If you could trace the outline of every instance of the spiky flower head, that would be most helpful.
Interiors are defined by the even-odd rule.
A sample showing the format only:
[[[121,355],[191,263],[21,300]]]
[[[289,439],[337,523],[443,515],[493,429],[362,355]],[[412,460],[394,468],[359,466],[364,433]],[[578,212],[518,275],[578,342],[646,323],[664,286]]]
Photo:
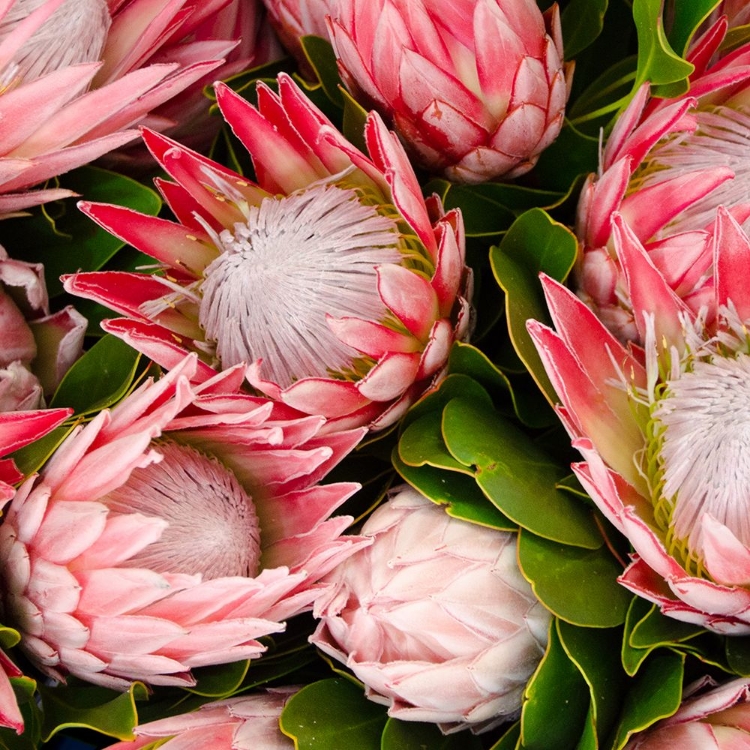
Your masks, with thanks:
[[[0,573],[4,622],[21,631],[21,647],[40,670],[59,681],[70,674],[101,685],[124,690],[133,679],[161,685],[193,685],[190,668],[257,657],[265,650],[258,637],[283,630],[285,619],[310,608],[320,591],[318,579],[368,540],[340,536],[353,519],[345,516],[330,518],[331,514],[358,486],[351,484],[316,484],[362,438],[362,430],[321,437],[322,418],[301,417],[280,404],[236,393],[243,374],[231,369],[195,389],[188,385],[197,364],[192,354],[157,382],[147,381],[112,410],[102,411],[86,425],[77,426],[36,477],[29,478],[19,489],[0,528]]]
[[[726,17],[721,18],[692,46],[687,58],[694,66],[689,95],[670,100],[650,99],[648,83],[643,86],[617,122],[601,155],[598,174],[590,176],[582,191],[578,207],[577,232],[582,250],[577,270],[577,291],[621,341],[639,341],[638,327],[612,240],[612,216],[617,211],[625,218],[672,289],[696,313],[711,300],[712,225],[717,206],[724,205],[742,225],[750,217],[748,151],[750,137],[750,43],[718,59],[718,51],[727,29]]]
[[[188,349],[198,352],[205,363],[198,377],[209,377],[215,370],[246,362],[252,387],[307,414],[326,416],[329,429],[366,425],[376,429],[392,424],[424,390],[442,375],[452,343],[469,335],[471,275],[464,263],[464,236],[460,213],[444,213],[437,196],[425,201],[404,150],[374,112],[368,119],[365,134],[372,161],[344,139],[287,75],[280,75],[278,95],[259,83],[257,109],[221,84],[217,88],[218,102],[226,119],[253,157],[257,184],[155,133],[145,133],[146,143],[174,182],[158,182],[179,223],[148,217],[112,205],[80,204],[84,211],[106,229],[158,260],[163,271],[154,275],[108,272],[82,273],[66,278],[66,290],[105,304],[130,318],[108,322],[104,328],[121,336],[162,365],[170,368]]]
[[[516,559],[516,535],[470,524],[447,515],[444,510],[411,488],[401,488],[365,522],[361,533],[374,543],[351,557],[329,576],[330,589],[320,598],[313,613],[322,620],[310,640],[326,653],[348,666],[364,684],[368,698],[388,706],[388,714],[398,719],[439,723],[444,733],[469,728],[477,734],[518,715],[526,683],[544,653],[550,616],[519,571]]]
[[[711,286],[713,315],[705,307],[696,314],[676,295],[634,233],[619,215],[614,218],[613,238],[644,352],[626,350],[580,300],[554,281],[543,280],[557,334],[533,320],[527,324],[562,404],[558,412],[586,462],[574,466],[575,472],[602,512],[630,541],[634,549],[633,560],[618,580],[632,591],[656,603],[665,614],[723,633],[750,633],[750,512],[747,489],[750,484],[750,417],[746,395],[750,390],[750,278],[750,241],[729,212],[720,207],[712,234],[713,273]]]

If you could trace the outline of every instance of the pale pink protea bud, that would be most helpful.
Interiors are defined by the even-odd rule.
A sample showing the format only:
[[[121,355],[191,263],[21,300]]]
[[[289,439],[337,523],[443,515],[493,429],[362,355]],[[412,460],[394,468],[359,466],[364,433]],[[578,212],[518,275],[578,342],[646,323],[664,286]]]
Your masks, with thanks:
[[[717,313],[707,322],[705,309],[696,314],[677,296],[631,228],[616,214],[612,236],[643,349],[622,346],[583,302],[559,284],[545,277],[542,281],[557,333],[533,320],[527,325],[562,405],[558,414],[586,462],[572,466],[577,477],[603,513],[630,542],[635,554],[618,580],[633,592],[657,604],[664,614],[724,634],[750,634],[750,379],[750,240],[726,209],[719,208],[709,251],[714,271],[709,286]]]
[[[264,693],[237,697],[204,705],[196,711],[140,725],[133,729],[138,739],[118,743],[109,747],[108,750],[136,750],[153,746],[155,741],[162,750],[193,750],[200,748],[215,750],[292,750],[295,746],[294,741],[282,733],[279,727],[279,718],[286,703],[296,691],[295,687],[270,689]]]
[[[42,265],[10,259],[4,249],[0,246],[0,412],[33,409],[43,406],[43,396],[52,394],[69,368],[81,354],[88,321],[70,305],[51,315]]]
[[[281,75],[279,96],[260,83],[257,109],[224,86],[217,86],[218,102],[227,121],[252,154],[258,184],[163,137],[147,132],[143,137],[163,168],[177,181],[158,183],[180,224],[109,205],[81,204],[82,210],[109,231],[157,259],[168,270],[163,276],[114,272],[78,273],[64,280],[67,291],[99,301],[130,318],[106,323],[105,327],[168,368],[191,349],[218,369],[248,363],[247,379],[254,388],[303,412],[328,418],[327,430],[364,425],[378,429],[394,423],[415,399],[443,375],[452,342],[469,336],[471,275],[465,264],[463,224],[456,210],[445,214],[436,195],[426,202],[402,147],[374,112],[368,120],[365,134],[372,161],[345,140],[288,76]],[[214,372],[207,364],[198,376],[207,378]]]
[[[723,204],[743,225],[750,216],[750,175],[747,146],[750,135],[750,43],[717,60],[717,52],[727,30],[726,18],[720,18],[693,46],[687,58],[697,67],[691,78],[691,95],[671,100],[649,99],[649,86],[645,84],[618,120],[601,155],[599,173],[590,176],[580,195],[576,229],[582,249],[577,271],[578,292],[621,341],[638,340],[637,328],[622,272],[612,242],[612,216],[618,211],[627,221],[672,289],[696,312],[705,305],[713,315],[716,307],[711,299],[711,234],[716,207]]]
[[[368,698],[389,706],[388,713],[395,718],[438,723],[444,732],[470,728],[476,733],[487,730],[519,714],[525,685],[544,653],[550,616],[519,571],[516,559],[516,535],[474,525],[455,519],[411,488],[403,488],[370,516],[361,533],[373,540],[372,546],[358,552],[329,576],[330,589],[317,603],[314,614],[322,620],[310,640],[323,651],[347,665],[364,684]]]
[[[5,125],[0,132],[0,214],[6,214],[71,194],[63,189],[26,190],[43,181],[91,161],[134,140],[140,133],[135,127],[160,106],[192,87],[188,95],[193,106],[197,96],[195,87],[220,66],[238,44],[238,38],[221,39],[210,34],[218,13],[233,13],[227,6],[232,0],[176,0],[170,3],[155,3],[150,0],[132,0],[118,4],[112,18],[105,0],[17,0],[1,4],[0,16],[0,118]],[[180,120],[182,110],[171,109],[167,114],[152,114],[150,125],[165,128]],[[184,115],[191,115],[192,109],[183,99]]]
[[[624,750],[666,750],[673,747],[682,750],[742,750],[750,746],[750,684],[747,679],[737,679],[699,694],[696,692],[712,682],[708,680],[702,680],[686,688],[683,702],[675,714],[660,721],[651,728],[637,735],[628,742]]]
[[[448,0],[338,0],[329,28],[344,82],[367,107],[373,106],[386,116],[422,166],[457,182],[477,183],[501,177],[514,178],[532,169],[542,151],[556,138],[562,126],[569,83],[565,76],[573,70],[564,66],[558,8],[554,5],[544,17],[533,0],[469,0],[459,3]]]
[[[0,576],[5,622],[22,633],[21,647],[40,670],[58,680],[70,674],[101,685],[124,690],[133,679],[161,685],[194,685],[191,668],[257,657],[266,649],[257,638],[283,630],[285,619],[309,609],[322,588],[316,581],[369,540],[341,535],[353,519],[329,516],[358,486],[351,484],[316,484],[360,440],[363,429],[321,438],[322,418],[301,417],[275,402],[236,393],[243,373],[232,369],[203,384],[198,393],[188,385],[197,364],[192,354],[159,381],[148,381],[110,411],[104,411],[70,435],[38,474],[21,485],[0,528]]]

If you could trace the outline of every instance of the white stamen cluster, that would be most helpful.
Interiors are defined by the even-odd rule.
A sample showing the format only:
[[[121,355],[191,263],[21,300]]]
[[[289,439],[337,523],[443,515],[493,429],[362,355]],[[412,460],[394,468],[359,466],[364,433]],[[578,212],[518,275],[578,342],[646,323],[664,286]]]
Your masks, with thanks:
[[[100,500],[113,512],[125,514],[137,513],[165,520],[168,524],[161,536],[122,565],[147,568],[162,573],[202,574],[204,579],[232,576],[254,576],[258,571],[261,553],[259,525],[253,502],[232,473],[217,460],[209,457],[190,447],[165,440],[158,443],[157,448],[163,457],[162,461],[134,470],[126,483]]]
[[[750,544],[750,355],[739,354],[734,357],[713,356],[710,361],[694,360],[690,370],[667,382],[664,394],[651,414],[660,426],[661,447],[659,452],[663,482],[661,495],[673,501],[672,522],[675,538],[687,541],[690,548],[695,549],[699,541],[693,531],[700,528],[699,520],[705,512],[725,525],[745,544]]]
[[[399,231],[395,221],[360,200],[356,190],[323,183],[283,198],[268,198],[247,210],[248,222],[235,224],[233,232],[225,230],[220,236],[222,254],[206,268],[199,317],[208,341],[215,342],[217,357],[223,368],[263,358],[263,375],[285,388],[301,377],[324,376],[346,372],[359,354],[334,337],[326,319],[351,316],[380,322],[387,312],[377,292],[376,266],[387,263],[398,263],[402,257],[399,247]]]

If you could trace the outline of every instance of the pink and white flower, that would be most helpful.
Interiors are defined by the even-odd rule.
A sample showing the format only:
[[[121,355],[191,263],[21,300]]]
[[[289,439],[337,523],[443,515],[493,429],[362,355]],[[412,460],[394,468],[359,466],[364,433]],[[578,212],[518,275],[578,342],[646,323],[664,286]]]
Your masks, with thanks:
[[[218,101],[225,118],[253,156],[257,184],[163,137],[147,131],[144,138],[162,167],[177,182],[157,182],[179,223],[145,216],[117,206],[83,203],[80,208],[106,229],[156,259],[164,271],[154,275],[108,272],[78,273],[64,280],[67,291],[102,303],[129,317],[104,324],[107,330],[121,336],[161,365],[171,368],[188,350],[196,351],[205,362],[197,377],[210,377],[214,369],[248,363],[247,379],[255,389],[304,413],[328,418],[328,430],[364,425],[377,429],[393,424],[411,403],[443,374],[452,342],[469,336],[471,275],[464,263],[463,223],[457,211],[445,213],[437,196],[425,201],[403,148],[374,112],[368,119],[365,133],[371,160],[344,139],[287,75],[279,76],[279,95],[259,83],[257,109],[221,84],[217,88]]]
[[[22,632],[21,648],[42,672],[59,681],[70,674],[101,685],[124,690],[133,679],[159,685],[194,685],[190,668],[257,657],[266,650],[257,638],[284,630],[284,620],[310,608],[322,589],[319,579],[369,540],[341,535],[353,519],[329,516],[358,486],[350,483],[316,484],[360,440],[363,429],[321,437],[322,418],[300,416],[281,404],[237,393],[243,374],[235,367],[194,389],[189,384],[197,364],[192,354],[157,382],[149,380],[116,406],[75,429],[43,468],[20,487],[0,528],[0,574],[6,623]]]
[[[720,208],[711,234],[712,272],[709,304],[696,314],[677,296],[631,228],[617,215],[613,223],[613,241],[644,350],[624,348],[586,306],[566,288],[544,277],[543,284],[557,333],[533,320],[527,325],[562,405],[557,411],[586,462],[574,465],[574,471],[600,510],[633,545],[632,561],[618,580],[633,592],[657,604],[666,615],[725,634],[750,634],[750,517],[747,488],[750,484],[750,412],[747,407],[750,390],[750,341],[746,324],[750,323],[750,240],[727,210]]]
[[[648,83],[643,86],[617,122],[602,153],[598,174],[590,175],[579,200],[576,229],[582,249],[577,271],[578,293],[621,341],[638,340],[638,328],[612,241],[612,216],[620,212],[672,288],[695,313],[711,296],[711,254],[713,217],[719,204],[727,207],[742,225],[750,216],[750,172],[748,168],[747,145],[750,140],[750,116],[746,105],[750,99],[750,43],[718,59],[718,50],[727,30],[726,17],[720,18],[693,46],[686,58],[695,65],[689,95],[673,100],[650,99]]]
[[[459,3],[443,0],[338,0],[330,22],[330,33],[344,82],[364,106],[377,108],[394,127],[417,160],[426,168],[457,182],[477,183],[501,177],[512,179],[532,169],[542,151],[556,138],[562,126],[572,67],[564,65],[559,13],[556,4],[543,16],[534,0],[469,0]]]
[[[317,602],[314,614],[322,620],[310,640],[327,654],[345,664],[364,684],[368,698],[388,706],[388,714],[398,719],[439,723],[444,733],[469,727],[477,734],[519,715],[525,685],[544,653],[551,614],[538,601],[516,565],[516,535],[456,520],[412,488],[403,488],[369,517],[361,532],[374,542],[342,563],[327,579],[332,586]]]

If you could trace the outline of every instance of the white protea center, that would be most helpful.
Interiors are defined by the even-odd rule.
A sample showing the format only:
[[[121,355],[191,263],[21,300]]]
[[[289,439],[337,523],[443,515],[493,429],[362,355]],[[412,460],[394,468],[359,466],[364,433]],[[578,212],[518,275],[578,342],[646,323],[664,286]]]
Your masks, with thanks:
[[[694,114],[699,126],[693,133],[678,133],[657,144],[635,173],[629,184],[628,192],[634,192],[672,178],[724,166],[734,171],[734,178],[726,181],[682,212],[659,233],[658,237],[685,231],[703,230],[713,222],[717,207],[721,205],[728,208],[747,201],[747,197],[750,193],[750,170],[748,166],[748,152],[750,148],[750,113],[746,109],[724,106],[702,108]]]
[[[327,316],[334,318],[353,316],[374,321],[383,321],[387,311],[377,292],[376,266],[400,262],[403,256],[399,249],[400,233],[396,221],[362,200],[359,191],[332,184],[319,184],[284,197],[267,199],[247,209],[247,221],[219,235],[221,254],[206,268],[199,317],[208,341],[215,344],[217,357],[223,368],[262,359],[264,375],[285,388],[301,377],[349,376],[360,354],[337,339],[327,325]]]
[[[111,22],[111,18],[106,0],[66,0],[35,32],[13,57],[13,61],[3,73],[2,89],[24,81],[30,81],[67,66],[100,60]],[[0,21],[0,43],[13,32],[20,22],[45,4],[48,0],[17,0]]]
[[[126,514],[137,513],[163,519],[168,524],[158,540],[150,544],[122,565],[148,568],[160,573],[202,574],[204,579],[232,576],[253,576],[258,572],[261,553],[258,519],[253,502],[232,473],[217,460],[201,453],[193,448],[162,439],[155,445],[163,457],[161,461],[133,471],[126,483],[99,500],[113,512]]]
[[[750,545],[750,355],[739,354],[734,358],[715,356],[709,361],[694,361],[690,370],[667,382],[663,398],[659,400],[652,414],[660,428],[660,466],[663,483],[659,493],[672,503],[672,527],[676,540],[686,542],[690,550],[695,552],[699,544],[700,517],[706,512],[730,529],[736,537],[746,545]]]

